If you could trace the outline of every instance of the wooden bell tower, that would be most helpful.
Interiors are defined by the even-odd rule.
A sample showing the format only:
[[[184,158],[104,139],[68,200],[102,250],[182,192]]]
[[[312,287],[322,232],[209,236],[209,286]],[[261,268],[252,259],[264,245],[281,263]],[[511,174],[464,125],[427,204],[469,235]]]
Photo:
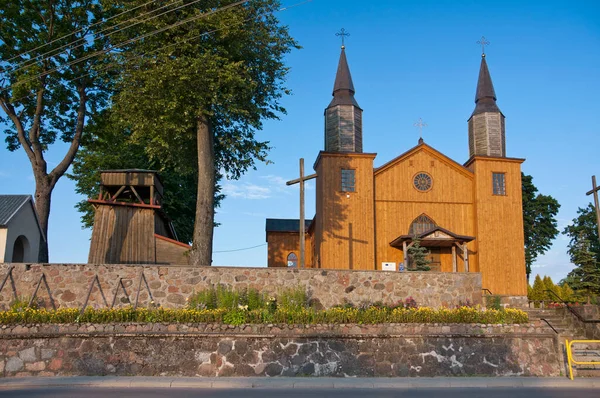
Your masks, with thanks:
[[[162,209],[163,186],[157,171],[130,169],[128,170],[107,170],[101,172],[101,184],[98,198],[87,200],[95,207],[95,216],[88,262],[98,264],[147,264],[183,262],[182,254],[189,246],[178,241],[172,224]],[[165,256],[165,245],[177,250],[170,250],[170,256]]]

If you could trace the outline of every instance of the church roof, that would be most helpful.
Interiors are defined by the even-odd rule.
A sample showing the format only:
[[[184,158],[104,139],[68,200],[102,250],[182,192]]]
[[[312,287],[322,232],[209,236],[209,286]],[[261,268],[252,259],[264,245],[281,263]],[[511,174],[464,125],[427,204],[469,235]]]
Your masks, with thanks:
[[[328,107],[339,105],[352,105],[360,108],[354,97],[355,90],[347,60],[344,47],[342,47],[333,90],[333,95],[334,97]]]
[[[424,150],[436,157],[451,167],[471,178],[473,177],[473,173],[469,169],[428,145],[421,139],[419,139],[419,143],[414,147],[379,167],[373,170],[375,175],[376,175],[392,167],[406,158],[421,150]]]
[[[299,225],[300,227],[299,219],[272,219],[266,218],[266,232],[299,232]],[[313,220],[305,220],[305,232],[310,226]]]
[[[473,115],[486,112],[501,112],[496,103],[496,96],[486,59],[484,54],[481,61],[479,76],[477,86],[475,100],[476,106]]]

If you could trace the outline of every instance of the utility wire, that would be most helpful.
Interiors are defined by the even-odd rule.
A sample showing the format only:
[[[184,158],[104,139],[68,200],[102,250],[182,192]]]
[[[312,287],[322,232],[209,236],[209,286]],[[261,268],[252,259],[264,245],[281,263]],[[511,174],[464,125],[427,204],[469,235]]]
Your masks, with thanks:
[[[215,10],[197,15],[175,23],[128,40],[119,43],[104,50],[101,50],[52,69],[41,73],[28,79],[23,80],[2,89],[5,89],[9,87],[13,88],[24,84],[68,67],[77,64],[94,57],[104,54],[122,46],[136,42],[140,40],[157,34],[165,31],[199,19],[205,18],[218,12],[235,7],[248,1],[249,0],[242,0],[220,8]]]
[[[54,57],[66,52],[86,45],[85,36],[69,43],[40,55],[32,59],[25,61],[14,68],[6,71],[10,73],[14,73],[31,66],[38,62]],[[104,38],[132,27],[172,12],[192,5],[203,0],[195,0],[191,2],[166,11],[115,30],[103,35]],[[178,0],[151,11],[149,11],[138,16],[131,18],[116,25],[115,26],[107,27],[94,34],[94,36],[100,35],[107,31],[126,23],[141,17],[163,9],[180,2],[182,0]],[[63,50],[50,55],[47,55],[51,53],[58,50]],[[81,42],[75,46],[74,44],[78,42]]]
[[[165,49],[170,47],[175,46],[218,31],[229,28],[247,21],[254,17],[250,17],[236,24],[228,25],[224,27],[201,33],[201,34],[186,38],[151,51],[125,58],[125,62],[143,57]],[[87,73],[68,79],[63,80],[66,83],[71,82],[93,74],[105,71],[113,67],[121,66],[121,63],[113,63]],[[263,15],[275,12],[281,12],[300,6],[313,1],[314,0],[307,0],[285,7],[279,9],[272,12],[266,12],[261,15]],[[33,92],[16,99],[14,99],[10,102],[17,102],[37,94],[38,93]],[[43,75],[42,73],[38,77]]]
[[[235,252],[248,250],[260,247],[266,246],[267,244],[265,243],[263,244],[245,248],[229,250],[213,251],[213,253],[220,253]]]
[[[49,42],[41,45],[25,52],[19,54],[7,60],[6,62],[9,62],[17,58],[21,57],[51,44],[55,42],[71,36],[75,34],[83,31],[95,26],[103,23],[137,9],[158,1],[159,0],[152,0],[143,4],[122,12],[106,19],[107,20],[97,22],[87,27],[82,28],[74,32],[64,35]]]

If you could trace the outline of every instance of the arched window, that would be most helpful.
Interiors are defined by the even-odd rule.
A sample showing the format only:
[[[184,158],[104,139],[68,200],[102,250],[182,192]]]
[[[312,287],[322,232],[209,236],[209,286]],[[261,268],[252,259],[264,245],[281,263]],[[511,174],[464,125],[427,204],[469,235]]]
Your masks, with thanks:
[[[297,267],[298,265],[298,259],[295,253],[290,253],[287,258],[287,266],[290,267]]]
[[[26,237],[21,234],[15,241],[13,248],[12,263],[21,263],[25,261],[25,257],[29,250],[29,243]]]
[[[413,236],[421,234],[432,229],[436,227],[436,223],[430,218],[426,214],[422,214],[414,220],[410,226],[409,231],[409,235]]]

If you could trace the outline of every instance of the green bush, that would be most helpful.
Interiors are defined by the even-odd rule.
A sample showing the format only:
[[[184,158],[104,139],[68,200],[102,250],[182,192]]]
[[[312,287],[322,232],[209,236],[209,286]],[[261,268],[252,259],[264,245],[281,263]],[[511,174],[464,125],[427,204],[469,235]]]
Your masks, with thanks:
[[[308,308],[308,296],[305,289],[299,286],[294,288],[290,288],[280,291],[277,297],[277,308],[286,311],[299,311]]]

